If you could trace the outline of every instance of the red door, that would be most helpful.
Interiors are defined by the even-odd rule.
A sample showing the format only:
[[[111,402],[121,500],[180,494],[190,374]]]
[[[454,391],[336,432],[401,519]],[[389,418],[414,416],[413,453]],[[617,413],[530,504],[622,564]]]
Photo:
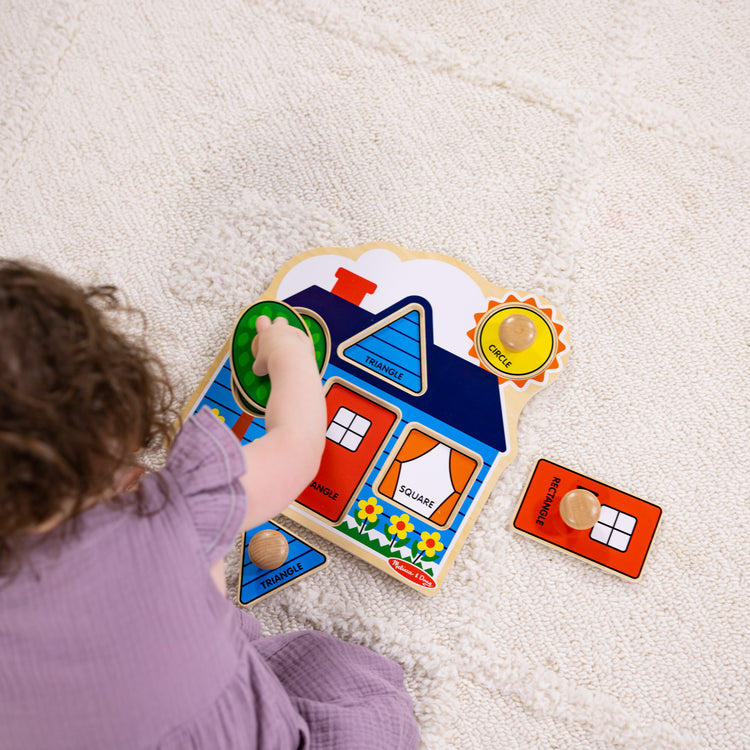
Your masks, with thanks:
[[[326,398],[328,421],[327,440],[319,471],[315,479],[297,499],[298,503],[334,524],[340,522],[375,464],[377,459],[400,417],[398,411],[393,407],[359,391],[349,384],[337,380],[330,385]]]

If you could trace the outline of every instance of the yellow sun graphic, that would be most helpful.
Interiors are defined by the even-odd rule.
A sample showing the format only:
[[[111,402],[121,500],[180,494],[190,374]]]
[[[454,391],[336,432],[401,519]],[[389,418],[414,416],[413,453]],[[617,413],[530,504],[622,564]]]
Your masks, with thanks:
[[[553,309],[542,304],[532,295],[524,299],[510,294],[501,301],[491,300],[486,311],[474,315],[476,326],[466,334],[473,341],[469,354],[479,360],[480,366],[497,375],[500,380],[508,380],[522,390],[531,382],[543,383],[550,372],[561,368],[563,355],[568,349],[566,327],[555,319]]]

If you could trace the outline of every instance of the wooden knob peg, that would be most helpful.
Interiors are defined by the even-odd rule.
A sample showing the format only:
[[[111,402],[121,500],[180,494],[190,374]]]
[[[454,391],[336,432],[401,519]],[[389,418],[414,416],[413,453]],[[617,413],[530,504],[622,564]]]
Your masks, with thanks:
[[[264,529],[255,534],[248,544],[248,554],[252,562],[259,568],[265,570],[273,570],[283,565],[287,558],[289,549],[287,540],[280,532],[272,529]]]
[[[560,514],[565,524],[576,530],[584,530],[592,528],[598,521],[601,511],[601,505],[596,495],[588,490],[578,488],[568,492],[562,497],[559,508]]]
[[[537,332],[534,322],[524,314],[518,313],[510,315],[502,321],[498,330],[498,334],[500,341],[505,348],[513,352],[520,352],[525,350],[532,346],[536,338]]]

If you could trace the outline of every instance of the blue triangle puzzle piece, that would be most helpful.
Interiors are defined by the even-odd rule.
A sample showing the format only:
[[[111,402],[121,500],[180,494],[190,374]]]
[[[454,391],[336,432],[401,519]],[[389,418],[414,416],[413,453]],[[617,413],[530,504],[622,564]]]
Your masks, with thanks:
[[[245,606],[269,594],[326,565],[327,559],[324,554],[271,520],[245,532],[243,538],[243,553],[238,588],[238,601],[240,605]],[[276,570],[267,570],[259,568],[250,559],[248,551],[248,543],[257,532],[267,529],[278,531],[285,537],[289,546],[289,553],[285,562]]]
[[[344,345],[342,352],[345,358],[366,370],[412,393],[419,394],[426,390],[424,356],[424,328],[423,319],[424,311],[420,308],[412,305],[367,330]]]

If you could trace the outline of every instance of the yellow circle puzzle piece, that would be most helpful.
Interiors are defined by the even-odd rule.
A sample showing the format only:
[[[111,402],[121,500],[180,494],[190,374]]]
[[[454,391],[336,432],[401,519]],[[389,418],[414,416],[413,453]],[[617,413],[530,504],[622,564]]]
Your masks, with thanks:
[[[557,335],[551,321],[536,308],[518,302],[496,307],[486,313],[477,327],[475,337],[475,347],[484,365],[489,369],[504,378],[519,379],[532,377],[545,369],[553,360],[557,350]]]

